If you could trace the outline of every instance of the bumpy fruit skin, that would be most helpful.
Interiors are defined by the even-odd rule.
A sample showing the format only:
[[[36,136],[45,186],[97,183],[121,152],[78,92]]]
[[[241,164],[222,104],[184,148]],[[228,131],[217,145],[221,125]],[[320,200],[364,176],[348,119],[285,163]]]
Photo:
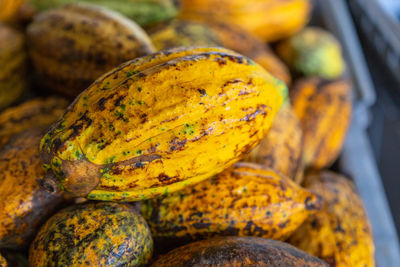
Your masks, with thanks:
[[[332,266],[375,266],[374,261],[374,246],[371,227],[362,202],[352,182],[340,175],[330,171],[322,171],[308,175],[305,182],[305,187],[321,195],[324,201],[323,209],[317,213],[309,217],[306,221],[293,235],[289,240],[290,243],[307,252],[326,261]]]
[[[17,106],[9,108],[0,113],[0,148],[4,146],[11,138],[13,136],[30,128],[38,126],[48,127],[58,119],[63,114],[68,103],[64,98],[51,97],[49,98],[38,98],[27,101]]]
[[[37,179],[44,176],[45,173],[40,162],[39,155],[39,145],[44,129],[38,128],[33,128],[18,135],[0,151],[0,247],[5,248],[20,249],[26,247],[33,238],[38,228],[59,205],[62,201],[62,196],[58,194],[51,194],[45,190],[41,189],[38,184]]]
[[[29,262],[30,266],[143,266],[147,264],[151,258],[153,250],[153,243],[149,229],[144,219],[134,211],[133,207],[127,204],[107,203],[102,202],[98,203],[88,203],[79,205],[71,206],[57,213],[48,220],[41,229],[31,245],[29,253]]]
[[[41,160],[49,170],[48,185],[57,183],[73,195],[102,200],[131,201],[156,197],[169,192],[173,192],[191,184],[197,183],[222,171],[237,161],[263,138],[287,94],[286,86],[280,81],[269,74],[260,66],[246,58],[229,50],[218,48],[188,48],[168,50],[127,62],[99,79],[79,96],[60,120],[52,126],[42,140],[41,147]]]
[[[247,31],[252,33],[264,40],[268,42],[275,41],[293,34],[303,28],[307,23],[309,19],[311,11],[311,1],[309,0],[213,0],[182,0],[182,8],[179,16],[184,19],[188,19],[200,21],[217,21],[241,27]]]
[[[178,248],[162,256],[151,266],[154,267],[175,267],[194,266],[192,267],[207,266],[213,267],[222,266],[230,266],[234,267],[249,266],[263,266],[267,267],[284,266],[301,266],[306,267],[328,266],[325,262],[302,251],[288,244],[278,241],[254,237],[225,237],[195,242]]]
[[[0,267],[7,267],[8,265],[6,260],[0,253]]]
[[[0,23],[0,100],[0,110],[8,106],[17,100],[21,95],[27,86],[26,63],[25,40],[23,34],[4,24]]]
[[[284,240],[299,227],[308,216],[320,208],[321,202],[318,196],[305,190],[290,180],[280,176],[272,170],[252,163],[237,163],[234,167],[212,178],[159,199],[149,200],[142,202],[141,212],[149,224],[154,238],[163,246],[169,246],[174,242],[178,244],[193,240],[205,239],[210,237],[231,235],[246,236],[253,236]]]
[[[36,70],[41,77],[41,81],[49,88],[68,96],[76,96],[85,89],[100,76],[124,62],[138,57],[152,53],[154,49],[148,36],[141,28],[132,21],[113,11],[93,5],[79,3],[67,5],[40,13],[29,26],[27,32],[30,56]]]
[[[341,80],[329,81],[318,78],[309,78],[297,82],[294,86],[291,91],[290,97],[293,109],[300,120],[302,125],[304,139],[303,160],[306,166],[315,169],[321,169],[325,167],[329,167],[337,158],[345,140],[352,116],[351,83],[345,80]]]
[[[270,168],[287,177],[299,184],[302,183],[304,167],[302,160],[303,136],[301,123],[295,114],[291,106],[288,104],[283,106],[277,114],[271,127],[265,138],[257,145],[245,159],[245,161],[258,163]]]
[[[341,45],[331,33],[322,29],[314,27],[309,27],[281,42],[277,47],[277,51],[280,57],[294,70],[306,76],[307,77],[316,75],[326,79],[335,79],[340,77],[345,70],[346,66],[342,56]]]
[[[182,46],[222,46],[240,53],[248,57],[264,67],[267,71],[287,84],[290,84],[291,79],[289,71],[285,64],[280,60],[266,44],[255,36],[239,28],[223,23],[214,23],[188,21],[176,19],[156,26],[148,30],[150,36],[155,46],[158,50]]]
[[[150,25],[171,19],[176,16],[178,12],[178,8],[173,0],[102,0],[30,0],[30,3],[40,11],[41,11],[56,7],[64,4],[82,2],[100,5],[118,12],[126,16],[142,26]]]

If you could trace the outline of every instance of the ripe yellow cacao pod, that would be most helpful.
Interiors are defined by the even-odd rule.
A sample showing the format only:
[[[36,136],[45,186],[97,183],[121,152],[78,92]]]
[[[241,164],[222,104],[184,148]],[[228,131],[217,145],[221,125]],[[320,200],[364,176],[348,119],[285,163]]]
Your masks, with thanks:
[[[6,260],[0,253],[0,267],[7,267],[8,265]]]
[[[21,95],[27,86],[26,63],[25,38],[23,34],[4,24],[0,23],[0,96],[0,110],[8,106],[17,100]]]
[[[250,58],[262,66],[274,76],[280,79],[289,86],[291,79],[289,71],[285,64],[281,61],[265,43],[255,36],[237,27],[222,23],[212,23],[188,21],[176,19],[172,21],[161,24],[149,30],[149,34],[155,46],[158,50],[182,46],[222,46],[240,53]]]
[[[62,196],[58,194],[52,194],[40,188],[37,179],[43,177],[45,173],[39,158],[39,145],[44,129],[40,128],[33,128],[18,135],[9,142],[0,152],[0,248],[6,248],[19,249],[27,247],[41,225],[62,201]]]
[[[281,176],[271,169],[252,163],[237,163],[234,167],[223,172],[210,179],[162,198],[143,201],[141,210],[152,231],[153,238],[160,243],[169,247],[175,242],[179,244],[188,241],[208,238],[215,236],[233,235],[238,236],[254,236],[284,240],[300,226],[307,217],[321,207],[321,201],[319,197],[305,190],[290,180]]]
[[[290,105],[284,105],[277,114],[271,127],[265,138],[257,145],[245,159],[245,161],[258,163],[275,170],[299,184],[302,182],[304,169],[302,160],[303,136],[301,124]]]
[[[131,205],[108,202],[89,202],[83,204],[70,206],[60,211],[51,217],[41,228],[34,240],[31,244],[29,252],[29,266],[83,266],[87,267],[92,266],[125,266],[129,267],[142,266],[147,266],[152,257],[153,249],[153,242],[149,228],[143,217],[136,213],[134,209]]]
[[[182,7],[179,17],[186,19],[190,19],[200,21],[209,21],[216,20],[241,27],[268,42],[277,40],[289,36],[303,28],[307,23],[309,19],[311,11],[311,1],[309,0],[213,0],[182,0]]]
[[[54,122],[63,114],[68,103],[64,98],[51,97],[49,98],[38,98],[27,101],[17,106],[9,108],[0,113],[0,148],[6,144],[10,139],[10,138],[19,133],[27,130],[33,127],[38,126],[48,127]]]
[[[329,32],[316,27],[308,27],[300,32],[279,43],[277,47],[277,51],[280,57],[295,71],[309,77],[310,76],[316,75],[326,79],[335,79],[340,77],[343,73],[345,69],[345,63],[343,57],[342,58],[341,46],[337,39]]]
[[[192,48],[188,47],[163,51],[128,62],[101,77],[78,97],[65,114],[49,130],[42,140],[41,147],[41,157],[44,164],[49,169],[48,184],[54,187],[58,185],[76,196],[82,196],[92,199],[129,201],[150,198],[178,190],[211,177],[234,163],[258,143],[268,130],[287,93],[286,85],[268,73],[260,66],[248,59],[232,51],[220,48]]]
[[[343,80],[328,81],[317,78],[309,78],[297,82],[292,89],[290,95],[291,102],[295,113],[301,121],[304,139],[303,160],[306,166],[317,169],[328,167],[336,160],[340,152],[346,137],[351,120],[352,109],[351,92],[352,87],[350,82]]]
[[[326,261],[332,266],[364,266],[371,267],[375,266],[374,261],[374,246],[371,227],[367,216],[364,210],[363,204],[352,182],[341,175],[328,171],[322,171],[308,175],[305,182],[305,187],[317,193],[323,198],[324,202],[322,210],[309,217],[306,221],[291,237],[288,242],[305,251]]]
[[[36,70],[45,86],[68,96],[76,96],[85,89],[101,75],[116,67],[123,62],[152,53],[154,49],[146,33],[132,21],[113,11],[92,5],[79,3],[67,5],[40,13],[29,26],[27,32],[30,56]]]
[[[9,22],[14,20],[17,15],[18,11],[21,6],[25,1],[23,0],[0,0],[0,22]]]

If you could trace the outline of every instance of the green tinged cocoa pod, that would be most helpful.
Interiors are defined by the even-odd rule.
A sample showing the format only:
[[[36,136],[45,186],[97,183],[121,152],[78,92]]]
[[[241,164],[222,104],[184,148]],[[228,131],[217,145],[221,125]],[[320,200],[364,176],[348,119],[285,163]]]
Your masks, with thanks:
[[[80,3],[67,5],[40,13],[29,26],[27,32],[30,56],[34,66],[44,85],[65,95],[74,97],[84,90],[101,75],[122,63],[140,56],[150,54],[154,49],[149,38],[141,28],[132,21],[115,12],[98,6]]]
[[[178,13],[178,8],[174,0],[30,0],[30,3],[40,11],[41,11],[56,7],[64,4],[82,2],[100,5],[118,12],[126,16],[142,26],[149,25],[171,19]]]
[[[304,252],[286,243],[278,241],[261,238],[251,237],[226,237],[224,238],[216,238],[193,243],[177,248],[162,256],[151,266],[154,267],[184,267],[189,266],[194,267],[207,266],[211,267],[224,266],[240,267],[245,266],[259,266],[272,267],[281,266],[312,267],[328,267],[329,265],[323,261]]]
[[[134,211],[133,207],[127,204],[107,203],[97,202],[71,206],[59,212],[53,216],[45,223],[32,243],[29,252],[29,260],[30,266],[142,266],[147,264],[152,257],[153,243],[149,229],[144,219]]]
[[[43,128],[35,128],[27,130],[16,136],[0,151],[0,248],[22,249],[28,246],[30,241],[34,238],[36,232],[43,222],[56,210],[63,200],[61,194],[51,194],[39,187],[37,179],[42,177],[45,173],[40,162],[39,155],[39,146],[40,140],[43,134]]]
[[[327,79],[339,79],[345,70],[346,66],[344,59],[343,59],[341,46],[339,42],[332,33],[317,27],[308,27],[300,32],[279,43],[277,47],[277,51],[280,56],[291,68],[293,70],[307,77],[318,76]]]
[[[74,195],[97,200],[132,201],[157,197],[163,194],[176,191],[211,177],[235,163],[264,137],[287,94],[287,87],[251,60],[230,50],[219,48],[190,47],[164,51],[130,61],[101,77],[78,97],[63,116],[52,126],[42,140],[41,149],[41,159],[49,171],[45,184],[50,187],[64,189]]]
[[[25,39],[22,33],[4,24],[0,23],[0,110],[8,106],[17,100],[28,86],[26,71],[27,64],[26,62]]]

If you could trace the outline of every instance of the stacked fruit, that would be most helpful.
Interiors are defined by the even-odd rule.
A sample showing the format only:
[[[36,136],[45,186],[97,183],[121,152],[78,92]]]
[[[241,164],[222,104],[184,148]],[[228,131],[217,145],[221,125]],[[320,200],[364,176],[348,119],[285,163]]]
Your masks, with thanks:
[[[170,0],[140,0],[118,1],[88,0],[38,0],[9,2],[0,0],[0,20],[5,24],[0,24],[0,109],[25,100],[0,112],[0,250],[0,266],[47,266],[281,266],[374,266],[371,229],[361,201],[351,180],[327,170],[338,157],[352,118],[351,83],[342,77],[345,67],[339,44],[331,34],[319,28],[304,27],[310,17],[311,3],[307,0],[229,0],[183,0],[180,7]],[[269,41],[280,41],[269,46]]]

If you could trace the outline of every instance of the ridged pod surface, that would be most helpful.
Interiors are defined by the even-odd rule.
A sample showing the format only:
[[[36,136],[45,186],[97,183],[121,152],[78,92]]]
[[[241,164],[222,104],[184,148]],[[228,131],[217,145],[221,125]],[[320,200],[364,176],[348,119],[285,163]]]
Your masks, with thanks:
[[[60,120],[52,126],[42,140],[41,147],[42,161],[49,170],[48,185],[59,186],[76,196],[82,196],[92,199],[126,201],[151,198],[179,190],[188,185],[200,182],[222,171],[237,161],[263,138],[287,94],[286,86],[280,81],[269,74],[261,67],[250,60],[229,50],[218,48],[182,48],[173,50],[168,50],[127,62],[99,79],[89,88],[80,95]]]
[[[284,105],[279,112],[278,112],[270,129],[266,136],[251,152],[244,160],[245,161],[257,163],[270,168],[287,177],[299,184],[302,182],[304,168],[302,160],[303,138],[302,127],[300,122],[290,105]]]
[[[38,126],[48,127],[53,123],[64,113],[68,103],[64,98],[51,97],[49,98],[38,98],[27,101],[17,106],[9,108],[0,113],[0,148],[4,146],[9,141],[11,137],[30,128]]]
[[[30,3],[40,11],[42,11],[65,4],[81,2],[100,5],[118,12],[126,16],[142,26],[149,25],[171,19],[176,16],[178,12],[178,8],[176,5],[174,0],[103,0],[30,0]]]
[[[40,13],[29,26],[27,32],[30,56],[34,66],[42,81],[48,88],[56,90],[67,96],[76,96],[85,89],[100,76],[126,61],[155,52],[148,35],[134,22],[113,11],[93,5],[79,3],[67,5]]]
[[[188,187],[163,198],[148,200],[142,202],[141,212],[148,222],[155,240],[163,246],[171,247],[174,243],[178,244],[193,240],[205,239],[215,236],[254,236],[275,239],[284,240],[300,226],[307,217],[321,207],[321,201],[319,197],[303,189],[292,181],[279,175],[273,170],[252,163],[237,163],[234,167],[192,187]]]
[[[132,206],[124,204],[97,202],[71,206],[59,212],[53,216],[45,223],[32,243],[29,252],[29,262],[30,266],[144,266],[148,263],[152,256],[153,248],[153,243],[149,229],[144,219],[134,211]]]
[[[291,79],[289,71],[285,65],[262,40],[240,28],[223,23],[215,23],[199,22],[176,19],[156,26],[148,31],[153,43],[158,50],[183,46],[222,46],[240,53],[250,58],[262,66],[274,76],[280,79],[287,84],[290,84]]]
[[[179,17],[186,19],[190,19],[200,21],[211,21],[216,20],[241,27],[268,42],[275,41],[282,38],[287,37],[298,31],[306,25],[309,19],[312,7],[310,0],[181,0],[182,7]]]
[[[263,266],[267,267],[286,266],[306,267],[329,266],[325,262],[302,251],[286,243],[278,241],[254,237],[225,237],[195,242],[178,248],[160,257],[155,263],[150,266],[155,267],[183,267],[190,266],[194,267],[207,266],[211,267],[228,266],[236,267],[249,266]]]
[[[302,125],[304,142],[303,156],[303,160],[306,166],[315,169],[321,169],[325,167],[329,167],[337,158],[345,140],[352,116],[351,83],[345,80],[336,80],[332,81],[324,80],[315,77],[298,81],[291,90],[290,97],[293,109],[300,120]]]
[[[375,266],[374,261],[374,246],[371,227],[361,199],[356,191],[355,187],[351,181],[340,175],[330,171],[321,171],[307,176],[305,183],[306,188],[320,194],[324,201],[323,209],[315,214],[310,216],[306,221],[293,235],[288,241],[297,247],[315,256],[325,260],[332,266],[342,267],[347,266],[361,266],[370,267]]]
[[[26,131],[18,135],[0,151],[0,248],[6,248],[19,249],[27,247],[41,225],[52,213],[62,201],[62,196],[58,194],[52,194],[40,188],[37,181],[37,178],[43,177],[45,173],[40,162],[39,155],[39,145],[44,129],[37,128]]]
[[[6,260],[0,253],[0,267],[7,267],[8,265]]]
[[[337,39],[329,32],[317,27],[307,27],[302,31],[279,43],[277,47],[277,51],[280,57],[295,71],[307,77],[316,75],[326,79],[338,79],[343,73],[345,71],[346,65],[342,56],[341,46]]]
[[[0,23],[0,100],[0,110],[10,105],[18,99],[27,87],[26,62],[25,39],[22,33],[4,24]]]

